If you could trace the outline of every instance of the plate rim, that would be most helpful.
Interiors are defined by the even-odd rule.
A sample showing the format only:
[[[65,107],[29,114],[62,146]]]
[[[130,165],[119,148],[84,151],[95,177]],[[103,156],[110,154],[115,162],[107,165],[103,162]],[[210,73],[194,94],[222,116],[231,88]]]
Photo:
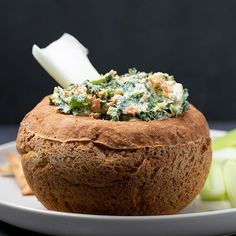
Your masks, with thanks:
[[[21,210],[35,214],[45,215],[50,216],[60,217],[81,218],[87,218],[99,220],[126,220],[133,221],[142,220],[140,221],[148,220],[175,219],[191,218],[198,217],[204,217],[217,215],[221,215],[229,213],[233,213],[236,212],[236,208],[227,209],[211,211],[192,213],[173,214],[169,215],[162,215],[134,216],[104,215],[85,214],[75,213],[63,212],[48,210],[44,210],[27,207],[19,205],[13,203],[9,203],[5,201],[0,200],[0,206],[6,207],[17,210]]]
[[[199,217],[203,217],[232,213],[236,212],[236,208],[225,209],[221,210],[211,211],[192,213],[186,213],[167,215],[158,215],[136,216],[130,216],[108,215],[99,215],[89,214],[73,213],[56,211],[48,210],[43,210],[24,206],[8,202],[0,199],[0,207],[7,207],[12,209],[13,210],[23,210],[23,211],[35,214],[58,217],[81,218],[93,219],[98,220],[115,220],[136,221],[157,220],[166,219],[164,220],[171,219],[169,220],[177,219],[190,218]],[[0,145],[0,150],[10,148],[15,145],[16,141],[12,141]],[[225,133],[227,131],[215,129],[211,129],[210,131],[211,133],[215,133],[217,135],[221,135]]]

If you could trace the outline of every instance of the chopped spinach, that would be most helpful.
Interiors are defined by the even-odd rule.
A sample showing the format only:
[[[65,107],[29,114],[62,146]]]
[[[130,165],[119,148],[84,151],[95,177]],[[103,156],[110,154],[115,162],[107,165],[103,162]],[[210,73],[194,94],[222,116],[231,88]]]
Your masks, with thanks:
[[[128,73],[120,76],[113,70],[97,79],[90,81],[86,80],[83,84],[77,85],[71,84],[68,89],[63,89],[60,87],[55,87],[53,93],[49,98],[50,104],[57,106],[59,111],[66,114],[93,116],[95,118],[106,119],[116,121],[120,121],[133,119],[139,119],[147,121],[157,119],[159,120],[178,116],[183,112],[189,109],[189,104],[187,100],[188,96],[188,90],[183,88],[183,86],[175,81],[173,76],[161,72],[155,73],[150,73],[140,72],[133,68],[128,70]]]

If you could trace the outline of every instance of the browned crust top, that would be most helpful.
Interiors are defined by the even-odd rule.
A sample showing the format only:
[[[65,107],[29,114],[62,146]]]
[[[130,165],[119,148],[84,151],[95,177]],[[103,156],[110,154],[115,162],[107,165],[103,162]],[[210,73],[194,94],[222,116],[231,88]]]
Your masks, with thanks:
[[[191,105],[189,110],[183,113],[180,117],[164,120],[142,121],[119,121],[121,122],[103,120],[80,116],[62,114],[57,111],[57,107],[49,105],[48,97],[45,97],[34,109],[25,116],[21,124],[21,128],[25,128],[29,132],[33,134],[49,140],[53,140],[61,142],[69,142],[73,141],[82,142],[91,142],[109,147],[115,149],[133,149],[149,147],[164,146],[184,144],[196,141],[203,138],[209,138],[209,131],[207,123],[202,113],[193,106]]]

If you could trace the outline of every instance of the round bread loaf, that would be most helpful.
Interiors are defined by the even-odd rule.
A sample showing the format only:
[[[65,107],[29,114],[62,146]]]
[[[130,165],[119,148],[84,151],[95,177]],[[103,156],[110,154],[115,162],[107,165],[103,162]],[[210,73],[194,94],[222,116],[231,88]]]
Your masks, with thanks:
[[[208,174],[212,156],[208,125],[202,113],[191,105],[189,110],[178,117],[165,120],[141,121],[123,121],[119,122],[95,119],[95,118],[61,114],[57,111],[57,107],[49,105],[47,96],[29,113],[25,116],[20,126],[17,139],[17,148],[22,157],[22,164],[26,178],[36,197],[48,209],[61,211],[83,213],[115,215],[148,215],[171,214],[179,211],[191,202],[203,186]]]

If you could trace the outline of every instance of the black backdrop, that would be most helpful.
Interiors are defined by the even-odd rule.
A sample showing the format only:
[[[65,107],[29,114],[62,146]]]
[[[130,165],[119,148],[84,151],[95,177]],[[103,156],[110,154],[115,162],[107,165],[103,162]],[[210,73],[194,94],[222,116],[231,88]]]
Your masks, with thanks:
[[[45,46],[59,37],[65,32],[70,33],[79,39],[90,51],[90,59],[99,72],[103,73],[113,68],[122,73],[130,67],[136,67],[140,70],[151,71],[162,71],[175,75],[177,81],[181,82],[189,89],[191,102],[204,112],[208,120],[236,120],[235,98],[236,94],[236,1],[232,0],[198,0],[165,0],[161,1],[149,0],[63,0],[0,0],[0,71],[1,75],[0,82],[0,124],[7,123],[15,123],[20,121],[25,113],[31,109],[42,97],[50,93],[56,84],[38,64],[31,55],[31,47],[35,43],[41,47]]]

